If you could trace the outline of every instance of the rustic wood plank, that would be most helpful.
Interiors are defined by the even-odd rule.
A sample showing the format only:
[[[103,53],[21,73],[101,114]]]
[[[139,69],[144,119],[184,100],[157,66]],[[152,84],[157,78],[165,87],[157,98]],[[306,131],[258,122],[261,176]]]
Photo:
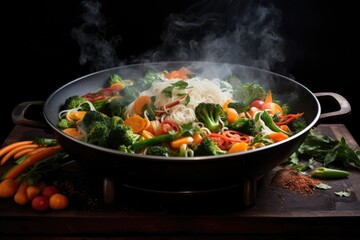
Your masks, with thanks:
[[[15,205],[11,199],[0,199],[0,236],[15,236],[20,232],[29,236],[47,236],[47,240],[54,236],[67,238],[72,236],[85,237],[95,234],[103,236],[111,233],[119,238],[147,236],[152,237],[178,236],[187,237],[194,235],[206,239],[210,236],[230,237],[235,236],[261,236],[266,235],[275,237],[284,234],[306,238],[322,229],[327,229],[326,236],[346,238],[350,234],[359,233],[359,228],[351,228],[349,224],[360,220],[360,172],[353,171],[348,179],[329,182],[336,191],[344,188],[351,188],[354,194],[349,198],[336,197],[332,191],[316,191],[313,195],[305,196],[271,185],[270,181],[277,168],[268,174],[259,182],[256,205],[249,208],[243,208],[237,205],[237,196],[232,194],[220,196],[214,195],[190,199],[179,197],[156,197],[145,194],[128,196],[129,190],[118,188],[117,196],[120,200],[113,205],[104,204],[101,200],[102,181],[84,170],[81,166],[75,163],[59,175],[71,181],[78,181],[80,185],[93,191],[89,196],[88,200],[98,198],[94,205],[84,207],[77,205],[66,210],[55,212],[37,213],[28,207],[22,207]],[[339,139],[343,136],[351,147],[358,149],[358,145],[344,125],[340,124],[317,125],[320,132]],[[37,129],[20,126],[16,126],[3,144],[7,144],[23,139],[30,139],[35,136],[48,136],[52,134],[42,129]]]

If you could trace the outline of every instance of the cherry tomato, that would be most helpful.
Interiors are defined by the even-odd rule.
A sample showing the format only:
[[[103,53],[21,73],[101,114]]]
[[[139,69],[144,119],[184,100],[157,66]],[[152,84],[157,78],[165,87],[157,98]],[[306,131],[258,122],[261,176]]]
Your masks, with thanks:
[[[171,131],[176,131],[177,133],[180,129],[179,125],[175,122],[170,120],[165,120],[161,122],[160,127],[163,134],[167,134]]]
[[[231,141],[230,141],[224,136],[220,134],[215,133],[211,133],[204,136],[207,137],[212,138],[220,149],[224,150],[228,150],[231,144]]]
[[[49,198],[45,196],[41,195],[36,195],[31,202],[31,205],[34,210],[41,212],[46,211],[49,207]]]
[[[66,195],[60,193],[56,193],[52,195],[49,200],[49,205],[51,209],[56,210],[61,210],[67,208],[69,204],[69,201]]]
[[[41,195],[46,196],[44,197],[50,198],[53,194],[58,193],[61,191],[54,185],[47,185],[49,186],[45,186],[41,191]]]
[[[253,100],[250,105],[251,107],[255,107],[259,109],[262,109],[262,107],[264,103],[264,101],[262,100],[260,100],[256,99],[258,100]]]

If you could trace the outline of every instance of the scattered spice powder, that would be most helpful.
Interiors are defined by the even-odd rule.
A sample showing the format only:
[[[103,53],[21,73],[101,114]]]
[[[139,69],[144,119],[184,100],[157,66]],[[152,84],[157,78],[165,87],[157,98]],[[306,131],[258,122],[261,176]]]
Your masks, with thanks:
[[[290,190],[292,191],[301,193],[306,195],[313,194],[313,193],[315,189],[316,185],[321,183],[321,181],[308,177],[294,170],[288,168],[284,168],[277,171],[274,176],[272,180],[272,184],[274,184]]]

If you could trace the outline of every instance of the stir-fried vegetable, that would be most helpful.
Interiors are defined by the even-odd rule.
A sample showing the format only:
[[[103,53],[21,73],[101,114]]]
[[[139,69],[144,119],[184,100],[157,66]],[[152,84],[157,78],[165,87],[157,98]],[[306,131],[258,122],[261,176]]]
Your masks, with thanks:
[[[235,76],[231,76],[222,80],[218,79],[203,79],[184,67],[170,71],[157,72],[153,70],[147,71],[143,77],[137,81],[125,80],[118,74],[112,75],[106,82],[103,89],[66,99],[63,109],[59,114],[59,121],[58,126],[66,133],[76,138],[86,142],[128,153],[177,156],[186,157],[235,153],[249,150],[285,140],[306,127],[306,122],[303,117],[303,113],[291,113],[286,103],[281,106],[274,98],[270,89],[266,91],[259,83],[251,82],[242,82]]]

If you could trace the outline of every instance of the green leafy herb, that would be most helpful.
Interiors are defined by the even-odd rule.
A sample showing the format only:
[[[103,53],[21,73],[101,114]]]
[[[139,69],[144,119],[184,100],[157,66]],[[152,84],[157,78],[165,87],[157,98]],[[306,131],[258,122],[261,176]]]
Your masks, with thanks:
[[[174,83],[173,83],[169,86],[163,89],[161,93],[165,95],[165,96],[170,98],[171,96],[172,98],[172,92],[174,88],[185,89],[188,85],[188,83],[184,81],[178,81]]]
[[[313,158],[317,161],[322,163],[326,167],[332,163],[341,164],[346,167],[351,166],[360,169],[360,150],[355,150],[350,147],[346,142],[346,141],[342,136],[341,140],[336,140],[326,135],[321,134],[317,132],[312,128],[301,145],[294,154],[298,157]]]

